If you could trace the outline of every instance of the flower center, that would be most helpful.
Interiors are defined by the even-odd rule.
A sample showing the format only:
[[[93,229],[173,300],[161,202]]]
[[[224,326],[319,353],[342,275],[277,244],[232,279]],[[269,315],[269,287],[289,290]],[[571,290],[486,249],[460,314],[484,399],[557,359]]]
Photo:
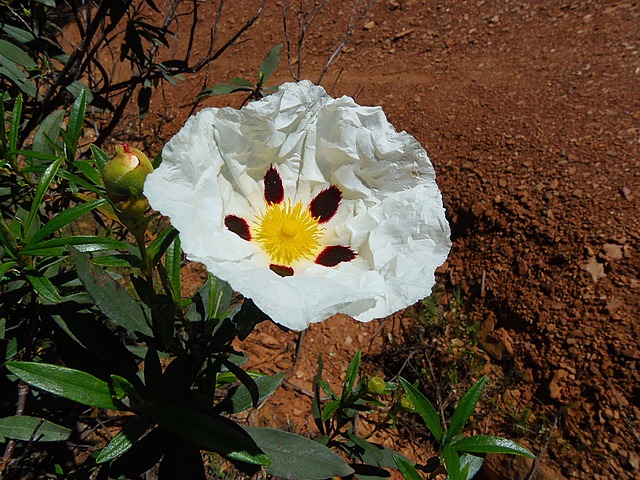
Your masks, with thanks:
[[[271,261],[280,265],[289,266],[295,261],[305,258],[311,258],[318,253],[320,246],[319,239],[324,229],[320,225],[317,219],[312,216],[308,208],[305,208],[300,201],[292,206],[290,200],[276,204],[268,204],[265,215],[256,219],[255,238],[269,256]]]

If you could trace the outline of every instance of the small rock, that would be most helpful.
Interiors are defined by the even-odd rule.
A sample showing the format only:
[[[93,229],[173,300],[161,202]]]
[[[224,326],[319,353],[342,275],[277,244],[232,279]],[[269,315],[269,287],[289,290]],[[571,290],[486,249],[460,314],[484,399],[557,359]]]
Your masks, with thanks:
[[[631,190],[627,187],[626,186],[621,188],[621,192],[624,198],[629,201],[633,199],[633,194]]]
[[[593,281],[596,283],[602,278],[606,277],[604,269],[604,265],[598,262],[597,258],[593,255],[584,265],[583,263],[582,268],[588,272],[592,277]]]
[[[364,30],[368,30],[366,31],[373,29],[375,26],[375,22],[372,20],[365,22],[363,25]]]
[[[629,466],[635,471],[636,471],[640,470],[640,457],[636,454],[633,452],[629,452],[628,463]]]
[[[619,299],[614,298],[607,303],[603,310],[604,313],[612,315],[613,314],[622,306],[622,301]]]
[[[557,370],[548,386],[549,392],[550,397],[554,400],[560,400],[562,393],[562,387],[560,384],[568,375],[568,371],[562,369]]]
[[[607,243],[603,245],[601,254],[603,258],[607,261],[617,261],[623,259],[623,246],[614,244]]]

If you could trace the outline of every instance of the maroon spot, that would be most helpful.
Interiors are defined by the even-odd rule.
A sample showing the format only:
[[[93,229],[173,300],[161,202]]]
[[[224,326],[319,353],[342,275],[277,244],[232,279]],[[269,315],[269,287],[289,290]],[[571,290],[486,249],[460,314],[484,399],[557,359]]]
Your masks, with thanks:
[[[347,262],[352,260],[356,257],[356,253],[351,248],[338,245],[336,246],[328,246],[319,254],[315,261],[315,263],[328,267],[332,267],[337,265],[342,262]]]
[[[247,222],[243,219],[237,216],[233,215],[226,215],[224,222],[226,227],[232,232],[236,234],[243,239],[247,241],[251,241],[251,235],[249,226]]]
[[[283,277],[293,276],[294,272],[293,268],[285,266],[274,264],[270,264],[269,267],[271,270],[280,276]]]
[[[342,197],[341,190],[337,187],[332,185],[328,188],[320,192],[311,202],[309,208],[313,217],[317,219],[319,223],[324,223],[331,219],[336,213]]]
[[[271,166],[264,176],[264,194],[266,202],[272,204],[279,204],[284,198],[284,190],[281,177],[275,167]]]

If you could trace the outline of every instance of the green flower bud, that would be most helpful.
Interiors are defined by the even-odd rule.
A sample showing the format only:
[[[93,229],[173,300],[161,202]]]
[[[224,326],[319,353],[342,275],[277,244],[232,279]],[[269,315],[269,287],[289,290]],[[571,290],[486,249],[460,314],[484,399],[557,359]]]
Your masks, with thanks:
[[[122,202],[129,199],[141,197],[144,185],[147,175],[153,171],[153,167],[147,156],[141,151],[126,144],[116,147],[116,153],[105,166],[102,173],[105,187],[110,198],[115,202]]]
[[[145,196],[141,196],[139,197],[131,198],[117,203],[118,210],[118,214],[120,218],[139,218],[143,216],[146,211],[149,207],[149,204]]]
[[[406,410],[411,412],[415,411],[415,407],[410,397],[405,394],[401,396],[400,401],[400,407]]]
[[[378,376],[374,376],[369,379],[367,383],[367,388],[370,393],[377,394],[383,394],[386,389],[386,385],[384,380]]]

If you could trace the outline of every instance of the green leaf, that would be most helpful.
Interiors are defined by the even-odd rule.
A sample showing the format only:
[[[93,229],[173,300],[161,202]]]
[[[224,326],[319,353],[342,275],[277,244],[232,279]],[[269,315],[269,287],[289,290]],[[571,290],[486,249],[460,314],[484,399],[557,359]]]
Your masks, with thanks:
[[[56,288],[50,280],[39,272],[33,269],[25,269],[24,273],[27,279],[37,293],[47,300],[53,303],[58,303],[62,300]]]
[[[97,464],[108,462],[118,457],[128,450],[146,431],[152,423],[152,418],[145,416],[140,416],[134,418],[131,422],[127,423],[119,433],[114,437],[110,441],[100,452],[96,460]]]
[[[67,160],[72,163],[75,159],[75,154],[77,147],[78,141],[82,133],[84,125],[84,118],[87,102],[87,96],[84,85],[80,83],[80,91],[72,106],[66,131],[66,135],[62,135],[67,149]],[[69,88],[72,84],[66,88]]]
[[[101,174],[106,164],[110,159],[109,155],[97,146],[91,143],[90,148],[92,152],[92,155],[95,160],[97,168]]]
[[[478,435],[478,436],[466,437],[456,442],[452,445],[457,452],[480,453],[494,453],[513,454],[520,455],[531,458],[536,458],[529,450],[508,439],[495,436]]]
[[[147,247],[147,255],[151,266],[155,266],[160,260],[179,233],[175,228],[169,227],[155,238]]]
[[[14,83],[25,94],[32,98],[38,97],[38,92],[32,80],[28,78],[19,66],[6,58],[0,57],[0,75],[4,75]]]
[[[406,380],[400,376],[399,380],[402,386],[415,408],[417,412],[423,419],[425,425],[438,441],[440,441],[442,437],[442,429],[440,420],[437,412],[432,404],[425,396]]]
[[[280,52],[284,44],[280,43],[273,47],[270,51],[268,55],[262,62],[260,68],[260,82],[261,84],[269,78],[275,70],[279,62],[280,58]]]
[[[37,68],[37,65],[27,52],[22,49],[16,45],[12,43],[5,40],[0,40],[0,56],[3,56],[17,64],[22,66],[28,69],[33,69]]]
[[[243,383],[231,391],[229,396],[224,402],[224,411],[231,413],[236,413],[241,412],[251,407],[253,403],[252,397],[247,386]],[[258,393],[258,404],[260,404],[274,393],[284,379],[286,372],[281,372],[271,376],[264,375],[253,379],[257,387]]]
[[[129,244],[109,237],[87,236],[68,236],[43,241],[31,247],[25,247],[20,254],[29,256],[46,255],[42,251],[59,248],[66,250],[66,247],[71,245],[76,247],[80,252],[92,252],[109,250],[128,249]],[[130,264],[125,265],[130,267]]]
[[[21,94],[19,94],[15,101],[13,110],[11,116],[11,120],[9,132],[9,150],[12,152],[17,149],[18,136],[19,132],[22,113],[23,98]]]
[[[113,395],[116,399],[121,400],[129,396],[134,398],[139,401],[142,400],[139,394],[134,386],[125,378],[118,375],[112,375],[110,376],[111,380],[111,386]]]
[[[1,264],[0,265],[0,281],[4,278],[8,271],[12,268],[17,264],[17,262],[13,260],[9,260],[11,261],[6,261]]]
[[[482,394],[482,392],[487,381],[487,377],[483,376],[480,380],[471,387],[465,394],[460,401],[453,414],[446,438],[452,438],[460,434],[464,426],[472,414]]]
[[[24,231],[28,232],[38,212],[44,197],[54,178],[64,158],[59,157],[45,171],[36,189],[29,214],[24,225]]]
[[[270,461],[268,456],[263,452],[247,432],[230,420],[223,417],[206,415],[165,405],[155,405],[149,410],[159,424],[206,450],[213,451],[233,460],[258,465],[268,465]]]
[[[94,96],[90,88],[80,81],[76,80],[64,88],[76,98],[76,99],[80,99],[83,94],[85,97],[85,104],[89,104],[93,100]]]
[[[126,329],[130,333],[139,332],[148,336],[153,336],[152,331],[140,306],[125,290],[106,273],[95,268],[88,259],[74,248],[70,247],[69,252],[77,271],[78,276],[96,305],[112,322]]]
[[[350,361],[346,375],[343,388],[341,397],[341,401],[343,401],[352,394],[354,385],[357,377],[361,360],[361,353],[359,349]]]
[[[6,366],[8,370],[29,385],[61,397],[86,405],[118,410],[122,407],[114,402],[109,385],[105,382],[87,373],[61,366],[42,363],[16,361],[7,363]]]
[[[61,109],[58,109],[49,114],[40,124],[34,138],[32,149],[39,152],[51,155],[56,155],[57,153],[56,148],[54,148],[55,142],[59,135],[60,129],[65,116],[65,111]]]
[[[404,479],[409,480],[423,480],[420,474],[416,469],[412,463],[403,458],[399,456],[395,455],[394,458],[397,467]]]
[[[463,480],[472,480],[481,468],[484,461],[484,455],[481,456],[468,453],[463,453],[460,457],[460,466],[462,472],[466,472],[466,478]]]
[[[444,459],[448,475],[450,480],[466,480],[466,475],[462,474],[460,466],[460,458],[458,454],[455,450],[451,445],[445,445],[443,448],[442,455]]]
[[[167,249],[165,259],[165,265],[168,277],[171,284],[173,299],[177,302],[181,299],[182,295],[181,290],[181,267],[182,253],[179,235],[177,236]]]
[[[271,458],[271,465],[267,466],[267,473],[276,477],[284,478],[313,479],[324,479],[334,477],[345,477],[353,473],[353,469],[337,454],[319,443],[304,437],[291,433],[269,428],[251,427],[244,427],[262,450]]]
[[[25,44],[36,40],[32,33],[26,30],[7,24],[3,24],[2,27],[3,32],[5,33],[15,40],[20,44]]]
[[[375,446],[370,444],[365,440],[356,435],[345,432],[345,437],[354,444],[362,449],[366,454],[372,461],[372,465],[380,466],[383,460],[383,456],[382,452],[378,450]]]
[[[29,416],[22,415],[20,416],[13,416],[0,418],[0,435],[9,438],[17,440],[28,441],[32,440],[42,442],[60,441],[67,440],[70,436],[71,430],[43,419]]]
[[[324,404],[322,411],[322,421],[327,422],[333,413],[335,413],[340,407],[340,402],[337,400],[331,400]]]
[[[208,88],[202,90],[196,97],[197,100],[201,100],[208,97],[220,95],[233,93],[239,91],[253,91],[253,83],[251,88],[239,86],[228,83],[220,83]]]
[[[59,213],[52,218],[35,233],[29,240],[25,248],[33,248],[42,240],[53,233],[101,205],[108,201],[105,199],[98,199],[83,203],[82,203]]]

